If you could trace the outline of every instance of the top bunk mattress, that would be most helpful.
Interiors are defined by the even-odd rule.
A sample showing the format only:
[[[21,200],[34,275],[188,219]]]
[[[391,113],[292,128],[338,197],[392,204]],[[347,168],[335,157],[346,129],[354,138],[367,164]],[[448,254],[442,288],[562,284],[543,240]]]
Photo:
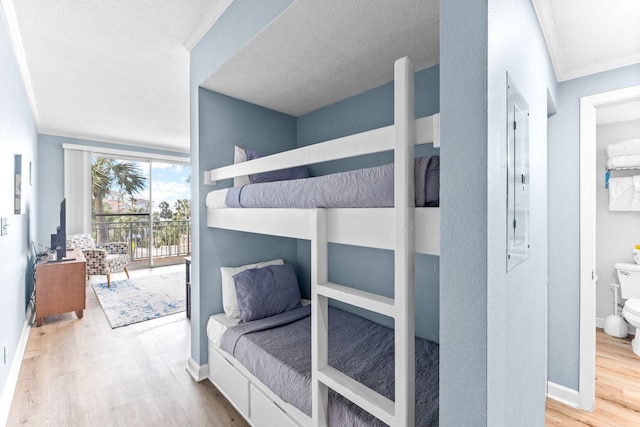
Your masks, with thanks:
[[[208,208],[296,208],[300,209],[319,208],[365,208],[392,207],[394,203],[394,164],[388,164],[380,166],[309,178],[251,184],[210,192],[207,196],[206,203]],[[415,161],[415,199],[417,207],[439,207],[439,156],[418,157]]]

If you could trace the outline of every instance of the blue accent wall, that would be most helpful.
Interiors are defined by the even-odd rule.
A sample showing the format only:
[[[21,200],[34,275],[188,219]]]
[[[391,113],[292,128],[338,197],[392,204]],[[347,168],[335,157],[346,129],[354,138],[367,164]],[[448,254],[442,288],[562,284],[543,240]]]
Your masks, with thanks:
[[[441,177],[440,211],[441,215],[440,310],[440,383],[439,406],[441,426],[487,426],[487,420],[487,214],[487,95],[488,1],[454,1],[448,0],[440,3],[440,55]]]
[[[214,269],[208,264],[215,251],[211,247],[214,236],[210,234],[206,222],[205,196],[212,188],[203,184],[203,172],[212,168],[214,164],[222,165],[217,156],[227,156],[227,165],[234,155],[230,151],[234,141],[226,141],[219,146],[220,141],[207,140],[207,135],[201,135],[200,121],[203,116],[207,121],[209,117],[205,111],[200,111],[200,95],[209,91],[200,89],[200,84],[205,80],[293,2],[293,0],[272,0],[268,2],[257,0],[235,0],[190,53],[190,100],[191,168],[194,175],[192,182],[192,203],[191,207],[192,219],[192,311],[191,334],[191,358],[198,365],[206,365],[208,351],[207,347],[206,324],[208,317],[218,305],[206,284]],[[202,125],[207,128],[207,122]],[[290,144],[296,144],[293,139]]]
[[[549,182],[554,184],[549,186],[549,364],[548,372],[549,381],[574,390],[579,389],[579,331],[580,319],[579,300],[580,296],[579,277],[579,189],[580,181],[579,158],[579,148],[580,98],[619,89],[640,85],[640,64],[629,66],[559,83],[557,99],[557,114],[549,120],[549,163],[548,168]]]
[[[304,146],[393,124],[393,82],[299,117],[297,126],[298,146]],[[329,248],[329,281],[393,298],[394,265],[393,252],[389,251],[343,245],[331,244]],[[416,258],[416,335],[438,343],[439,337],[439,257],[418,254]],[[439,112],[439,66],[434,66],[415,73],[415,112],[417,118],[428,116]],[[367,156],[314,165],[310,167],[312,175],[317,175],[393,162],[393,152],[386,152]],[[310,294],[310,245],[308,241],[299,241],[297,261],[304,295]],[[331,304],[393,328],[392,319],[332,300]],[[418,155],[438,154],[440,150],[430,144],[416,147]]]
[[[23,332],[28,332],[26,315],[29,299],[33,291],[31,242],[35,235],[39,206],[35,193],[38,183],[36,150],[37,144],[37,132],[34,119],[17,62],[3,9],[0,5],[0,98],[0,216],[8,220],[8,234],[0,237],[0,329],[0,355],[7,345],[7,364],[0,357],[0,425],[4,425],[12,397],[12,393],[17,377],[10,377],[11,368],[19,366],[20,358],[18,347]],[[14,215],[14,154],[22,154],[22,214]],[[31,163],[31,183],[29,177]]]
[[[295,148],[296,122],[295,117],[280,113],[201,88],[199,92],[200,151],[201,165],[208,170],[233,163],[234,145],[255,149],[269,153]],[[199,230],[201,256],[199,300],[201,317],[200,321],[204,320],[201,339],[206,343],[206,321],[211,314],[223,312],[222,302],[220,266],[236,266],[279,258],[296,265],[296,240],[284,238],[210,228],[205,226]],[[232,180],[219,181],[216,186],[207,186],[205,191],[200,194],[200,213],[206,222],[205,199],[207,192],[231,186]],[[199,354],[203,361],[207,359],[207,352]]]

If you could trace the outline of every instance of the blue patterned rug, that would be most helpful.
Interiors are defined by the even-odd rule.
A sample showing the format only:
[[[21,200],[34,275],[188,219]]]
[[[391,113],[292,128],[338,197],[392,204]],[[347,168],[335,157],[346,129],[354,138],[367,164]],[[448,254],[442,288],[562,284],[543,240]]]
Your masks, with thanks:
[[[186,307],[185,282],[185,271],[116,281],[111,280],[111,288],[106,283],[92,284],[95,293],[112,328],[120,327],[184,311]]]

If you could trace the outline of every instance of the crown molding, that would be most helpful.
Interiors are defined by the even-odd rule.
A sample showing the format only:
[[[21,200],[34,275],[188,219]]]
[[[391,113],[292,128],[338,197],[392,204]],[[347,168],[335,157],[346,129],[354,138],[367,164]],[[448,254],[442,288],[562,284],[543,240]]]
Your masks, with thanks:
[[[189,52],[194,48],[209,30],[222,15],[234,0],[219,0],[217,5],[209,16],[195,32],[189,38],[185,43],[184,46]]]
[[[552,13],[549,4],[548,0],[531,0],[547,46],[553,67],[555,76],[558,81],[565,80],[563,75],[565,66],[563,57],[559,46],[559,42]]]
[[[16,14],[13,0],[0,0],[0,5],[3,9],[13,46],[14,52],[18,66],[23,82],[34,120],[37,128],[40,128],[40,120],[34,91],[21,35]]]

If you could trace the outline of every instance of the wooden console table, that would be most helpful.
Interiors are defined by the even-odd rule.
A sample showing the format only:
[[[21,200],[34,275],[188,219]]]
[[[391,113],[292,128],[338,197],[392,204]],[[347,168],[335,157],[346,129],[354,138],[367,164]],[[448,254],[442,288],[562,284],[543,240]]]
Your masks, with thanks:
[[[44,260],[36,264],[36,326],[38,327],[42,325],[46,316],[74,311],[79,319],[83,317],[83,311],[86,306],[86,261],[81,250],[67,250],[67,258],[75,258],[74,260],[58,262],[48,262]]]

